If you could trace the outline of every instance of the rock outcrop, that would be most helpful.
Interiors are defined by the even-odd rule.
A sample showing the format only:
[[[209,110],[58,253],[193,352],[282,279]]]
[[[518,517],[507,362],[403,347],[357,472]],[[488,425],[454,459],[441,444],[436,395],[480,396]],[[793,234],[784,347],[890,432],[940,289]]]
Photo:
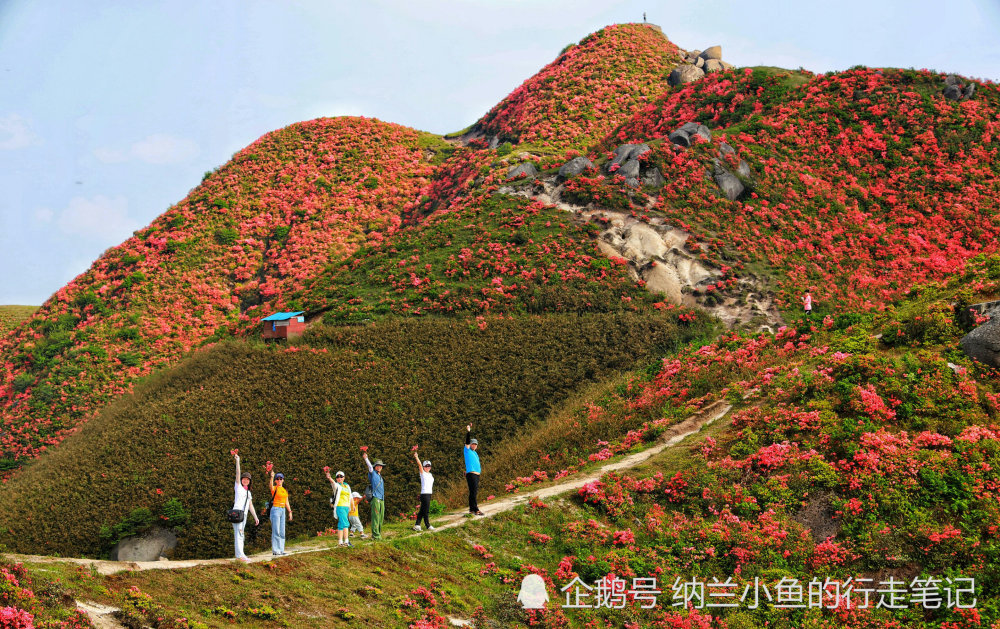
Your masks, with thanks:
[[[589,168],[595,167],[589,158],[583,156],[579,156],[573,158],[567,162],[559,169],[558,174],[559,177],[564,179],[570,177],[579,175]]]
[[[974,96],[976,89],[976,84],[972,82],[964,82],[962,78],[953,74],[947,76],[945,80],[945,86],[942,93],[946,99],[959,101],[960,100],[969,100]]]
[[[702,78],[706,74],[731,69],[732,65],[722,60],[721,46],[716,45],[701,51],[695,50],[689,51],[683,59],[683,63],[673,70],[668,78],[668,83],[672,86],[679,85]]]
[[[111,552],[111,559],[117,561],[156,561],[162,556],[170,556],[177,543],[177,537],[172,531],[158,527],[154,527],[148,532],[138,536],[130,537],[124,539],[114,546]]]
[[[519,165],[511,167],[508,171],[508,179],[514,179],[519,178],[523,175],[529,179],[533,179],[537,177],[538,171],[533,162],[526,162]]]
[[[990,366],[1000,368],[1000,318],[994,318],[973,330],[960,340],[960,344],[964,352],[970,357]]]

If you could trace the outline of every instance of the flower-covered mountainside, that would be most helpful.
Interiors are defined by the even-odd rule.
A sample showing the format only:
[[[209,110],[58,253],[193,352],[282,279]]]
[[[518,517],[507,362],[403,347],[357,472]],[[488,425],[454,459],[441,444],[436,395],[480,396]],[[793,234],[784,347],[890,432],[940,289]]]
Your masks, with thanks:
[[[130,389],[131,382],[218,334],[270,313],[269,309],[293,308],[284,300],[332,260],[346,257],[365,242],[376,242],[398,222],[402,209],[414,200],[432,172],[434,137],[410,129],[366,118],[335,118],[299,123],[262,137],[211,174],[183,200],[125,242],[105,253],[91,268],[54,294],[32,317],[0,340],[0,416],[3,428],[0,440],[0,468],[7,469],[61,441],[68,430],[108,401]]]
[[[794,305],[803,291],[812,290],[818,301],[841,307],[879,309],[906,292],[914,284],[960,272],[970,256],[997,251],[1000,234],[1000,95],[997,85],[979,83],[973,99],[955,101],[942,96],[946,77],[926,71],[863,68],[816,77],[759,68],[716,73],[668,92],[606,138],[593,153],[596,160],[625,142],[648,143],[651,149],[642,160],[661,169],[667,181],[643,211],[691,229],[721,265],[770,265],[784,280],[777,300],[786,307]],[[669,135],[690,121],[704,124],[712,139],[692,135],[690,149],[675,145]],[[600,181],[580,186],[589,193],[609,195],[607,188],[625,188],[613,173],[602,173]],[[739,195],[730,201],[720,190],[715,159],[732,179],[739,179]]]
[[[586,149],[662,93],[667,87],[667,77],[681,59],[680,51],[658,28],[636,24],[610,26],[585,38],[578,45],[570,45],[552,62],[516,89],[473,126],[473,131],[503,141],[529,143],[540,148],[560,151],[569,148]]]
[[[356,477],[362,443],[388,462],[390,531],[408,535],[417,482],[410,446],[435,459],[437,499],[457,509],[465,496],[459,449],[470,420],[483,440],[482,494],[525,494],[548,482],[579,479],[579,491],[416,540],[387,543],[332,562],[322,553],[231,573],[204,573],[205,586],[152,617],[254,618],[266,604],[268,621],[333,617],[378,626],[444,627],[450,614],[479,626],[750,628],[1000,627],[1000,343],[986,303],[1000,300],[1000,91],[995,84],[919,70],[857,68],[823,75],[772,68],[725,68],[673,87],[666,80],[683,55],[655,26],[611,26],[568,48],[464,133],[448,139],[364,118],[319,119],[268,134],[204,180],[190,195],[91,267],[0,340],[0,470],[0,543],[19,551],[96,554],[156,523],[176,531],[178,556],[218,556],[232,551],[220,506],[232,496],[230,448],[287,470],[299,526],[326,532],[330,518],[321,470],[336,465]],[[311,328],[291,345],[260,346],[258,319],[275,309],[305,310]],[[346,587],[323,600],[270,593],[278,563]],[[682,426],[722,409],[714,422],[636,467],[587,478],[584,473],[682,432]],[[564,610],[560,590],[576,577],[623,604]],[[514,602],[523,576],[541,576],[551,597],[544,611],[526,611]],[[619,589],[634,579],[657,579],[663,594],[656,609]],[[110,589],[170,595],[169,583],[123,576]],[[715,607],[695,578],[742,598],[739,605]],[[753,317],[710,318],[714,314],[767,302]],[[807,605],[787,605],[791,581],[802,586]],[[405,581],[418,564],[433,586]],[[815,300],[810,319],[801,312],[806,292]],[[12,613],[43,611],[15,602]],[[253,577],[268,588],[240,586]]]

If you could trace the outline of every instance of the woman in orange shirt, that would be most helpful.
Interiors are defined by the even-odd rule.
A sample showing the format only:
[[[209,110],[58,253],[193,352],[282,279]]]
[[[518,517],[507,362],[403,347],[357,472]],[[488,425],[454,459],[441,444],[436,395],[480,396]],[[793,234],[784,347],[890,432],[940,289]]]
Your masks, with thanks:
[[[284,475],[280,473],[276,474],[271,469],[269,484],[269,488],[272,498],[272,502],[269,514],[272,530],[272,556],[287,555],[284,549],[285,545],[285,513],[287,509],[287,519],[290,523],[293,518],[287,491],[283,486]]]

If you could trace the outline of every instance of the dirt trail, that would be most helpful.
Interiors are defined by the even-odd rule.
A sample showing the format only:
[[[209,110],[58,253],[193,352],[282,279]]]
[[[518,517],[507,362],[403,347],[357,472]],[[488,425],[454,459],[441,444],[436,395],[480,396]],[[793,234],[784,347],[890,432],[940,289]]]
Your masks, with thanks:
[[[726,402],[721,400],[713,403],[678,424],[672,426],[660,436],[660,440],[655,446],[628,456],[586,474],[569,477],[564,481],[557,484],[537,489],[527,488],[524,494],[511,496],[480,506],[485,518],[509,510],[528,501],[532,497],[543,499],[581,488],[586,484],[598,480],[608,472],[634,467],[657,455],[664,450],[677,444],[684,439],[727,414],[732,406]],[[435,531],[456,527],[471,519],[468,514],[459,512],[448,514],[436,519]]]
[[[732,406],[726,402],[719,400],[665,431],[657,444],[650,448],[630,455],[585,474],[568,477],[560,483],[535,489],[529,488],[524,494],[511,496],[480,506],[486,518],[512,509],[527,502],[533,495],[543,499],[578,489],[609,472],[634,467],[655,456],[727,414]],[[117,572],[168,569],[181,569],[201,566],[222,565],[231,565],[234,560],[230,558],[179,560],[164,560],[149,562],[126,562],[80,558],[67,558],[46,556],[7,554],[9,558],[15,561],[35,563],[51,563],[58,562],[71,563],[92,567],[100,574],[109,575]],[[463,512],[455,512],[436,518],[435,532],[457,527],[473,519]],[[325,551],[333,547],[326,545],[306,543],[288,547],[288,555]],[[269,561],[275,558],[267,551],[250,556],[250,563]]]

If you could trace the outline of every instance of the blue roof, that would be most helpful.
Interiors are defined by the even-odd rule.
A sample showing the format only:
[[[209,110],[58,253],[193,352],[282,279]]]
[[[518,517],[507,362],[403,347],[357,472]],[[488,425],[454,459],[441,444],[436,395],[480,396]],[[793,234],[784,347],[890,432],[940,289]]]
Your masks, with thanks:
[[[304,313],[304,311],[298,311],[294,312],[278,312],[266,317],[262,318],[261,321],[281,321],[289,319],[295,317]]]

